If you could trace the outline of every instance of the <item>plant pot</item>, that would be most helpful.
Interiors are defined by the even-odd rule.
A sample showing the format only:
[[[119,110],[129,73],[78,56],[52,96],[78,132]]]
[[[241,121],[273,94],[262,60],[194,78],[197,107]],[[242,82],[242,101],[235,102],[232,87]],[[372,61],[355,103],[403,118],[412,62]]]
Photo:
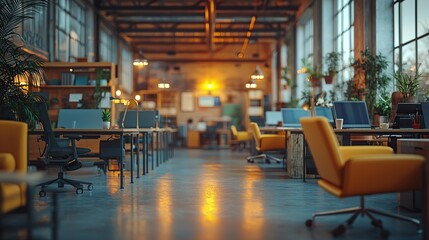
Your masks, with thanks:
[[[334,79],[334,76],[332,75],[328,75],[324,76],[324,77],[326,85],[327,84],[332,84]]]
[[[321,85],[321,78],[319,77],[311,77],[311,76],[308,78],[311,83],[311,86],[314,87],[320,87]]]
[[[110,122],[103,122],[103,129],[110,129]]]

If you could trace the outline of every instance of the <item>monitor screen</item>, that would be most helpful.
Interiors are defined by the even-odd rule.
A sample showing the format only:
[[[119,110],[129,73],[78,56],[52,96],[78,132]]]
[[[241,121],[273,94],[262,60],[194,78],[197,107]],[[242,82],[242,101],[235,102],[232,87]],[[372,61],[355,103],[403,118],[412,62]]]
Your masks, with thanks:
[[[159,114],[158,110],[140,110],[138,111],[139,115],[139,128],[147,128],[156,127],[156,117],[160,115]],[[122,127],[122,121],[123,123],[123,127],[126,128],[136,128],[137,126],[136,122],[137,118],[135,110],[128,110],[124,121],[124,111],[120,111],[119,122],[121,129]]]
[[[367,108],[366,103],[362,101],[333,101],[333,111],[334,119],[343,119],[343,128],[370,128],[371,124]]]
[[[274,126],[278,125],[278,123],[283,121],[282,116],[282,115],[281,111],[266,111],[265,114],[265,125],[270,126]]]
[[[58,128],[75,129],[102,129],[102,109],[60,109],[58,117],[58,125],[57,123]]]
[[[420,127],[423,128],[427,128],[425,129],[429,128],[429,102],[422,102],[421,105],[423,120],[421,118],[421,123],[423,123],[424,125]]]
[[[199,96],[198,99],[198,106],[201,107],[213,107],[220,106],[220,97],[216,96]]]
[[[301,127],[301,125],[299,121],[301,117],[310,117],[311,115],[310,111],[305,110],[300,108],[282,108],[281,110],[282,114],[283,124],[284,127]]]
[[[328,107],[317,107],[316,106],[315,111],[316,116],[322,116],[327,118],[330,123],[333,123],[334,121],[333,116],[332,109]]]
[[[422,107],[420,103],[399,103],[396,110],[396,115],[411,115],[409,114],[416,115],[416,113],[422,114]]]

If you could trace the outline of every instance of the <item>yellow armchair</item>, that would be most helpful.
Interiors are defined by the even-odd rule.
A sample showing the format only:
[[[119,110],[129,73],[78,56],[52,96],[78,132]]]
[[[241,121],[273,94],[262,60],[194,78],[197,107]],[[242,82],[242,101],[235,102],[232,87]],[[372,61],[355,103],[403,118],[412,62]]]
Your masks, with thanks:
[[[27,135],[28,137],[27,128],[27,124],[21,122],[0,120],[0,131],[2,134],[0,138],[0,175],[2,171],[6,172],[27,173]],[[0,209],[1,213],[6,213],[25,205],[26,201],[26,184],[16,184],[2,183],[0,186]]]
[[[250,139],[249,134],[247,131],[238,131],[236,127],[233,125],[231,125],[230,128],[232,136],[232,140],[231,145],[236,146],[237,146],[240,148],[245,148]]]
[[[265,159],[268,163],[271,161],[281,162],[281,160],[272,156],[267,154],[269,152],[274,152],[272,151],[280,152],[284,152],[286,147],[285,143],[286,141],[286,136],[283,134],[262,134],[259,127],[257,123],[251,122],[250,126],[251,126],[252,133],[254,138],[256,151],[260,154],[248,157],[248,162],[254,162],[254,159],[261,158]]]
[[[364,199],[365,195],[406,191],[415,190],[421,188],[424,158],[418,155],[400,154],[393,154],[393,150],[389,147],[377,146],[340,146],[332,128],[326,119],[322,117],[314,117],[312,118],[303,118],[300,120],[306,140],[308,144],[320,177],[318,181],[319,186],[335,196],[341,198],[355,196],[360,196],[360,206],[353,208],[317,213],[313,214],[313,218],[306,221],[308,227],[312,226],[316,217],[321,216],[351,213],[352,215],[346,222],[346,224],[342,224],[332,231],[333,235],[337,236],[343,233],[346,229],[346,225],[351,225],[359,215],[367,216],[372,220],[372,224],[380,229],[382,237],[387,239],[389,232],[383,228],[382,222],[372,214],[376,214],[410,222],[420,228],[420,222],[415,219],[370,208],[365,208]]]

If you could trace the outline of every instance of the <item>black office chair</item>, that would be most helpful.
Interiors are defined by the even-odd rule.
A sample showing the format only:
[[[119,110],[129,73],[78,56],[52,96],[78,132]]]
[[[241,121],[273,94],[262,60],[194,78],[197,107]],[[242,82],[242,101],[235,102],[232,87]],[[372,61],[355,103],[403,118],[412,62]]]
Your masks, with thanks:
[[[46,143],[44,151],[41,157],[46,166],[51,165],[59,166],[58,178],[36,185],[41,187],[39,194],[42,197],[46,195],[45,189],[49,184],[57,183],[59,187],[64,187],[65,184],[69,184],[76,188],[76,194],[83,194],[83,186],[86,185],[88,190],[92,190],[93,186],[92,183],[84,181],[68,179],[64,178],[64,171],[71,171],[79,169],[82,165],[78,158],[78,156],[91,152],[89,148],[80,148],[76,147],[76,140],[80,140],[82,136],[76,135],[63,136],[66,138],[56,138],[53,132],[50,119],[45,101],[39,101],[37,104],[39,112],[40,121],[43,127],[44,133],[42,140]],[[71,147],[69,144],[71,141]]]

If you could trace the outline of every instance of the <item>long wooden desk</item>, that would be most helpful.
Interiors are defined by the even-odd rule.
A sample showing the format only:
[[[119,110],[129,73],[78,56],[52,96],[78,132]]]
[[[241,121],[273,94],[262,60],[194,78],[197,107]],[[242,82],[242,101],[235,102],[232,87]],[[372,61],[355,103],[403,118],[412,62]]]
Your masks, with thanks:
[[[288,175],[292,178],[303,178],[305,182],[306,172],[306,148],[305,139],[301,128],[289,128],[277,127],[275,129],[282,130],[286,132],[287,139],[286,143],[287,155],[287,171]],[[405,135],[409,138],[418,138],[422,135],[429,134],[429,129],[383,129],[378,128],[374,129],[334,129],[334,132],[342,137],[342,145],[351,145],[351,137],[359,135],[381,135],[387,137],[400,137]],[[268,128],[263,130],[265,131],[270,130]]]
[[[131,162],[130,166],[131,178],[131,183],[133,183],[133,149],[132,151],[133,145],[133,140],[135,136],[139,142],[139,129],[123,128],[125,129],[54,129],[54,134],[58,135],[75,134],[84,136],[105,135],[118,135],[120,138],[120,145],[124,147],[124,136],[131,136]],[[120,159],[121,164],[120,171],[120,189],[124,189],[124,176],[122,164],[122,159],[126,156],[124,156],[122,151],[120,151]],[[31,130],[27,132],[30,135],[41,135],[45,134],[43,130]],[[137,154],[137,164],[139,161],[139,154]],[[139,153],[139,144],[137,144],[137,150]]]

